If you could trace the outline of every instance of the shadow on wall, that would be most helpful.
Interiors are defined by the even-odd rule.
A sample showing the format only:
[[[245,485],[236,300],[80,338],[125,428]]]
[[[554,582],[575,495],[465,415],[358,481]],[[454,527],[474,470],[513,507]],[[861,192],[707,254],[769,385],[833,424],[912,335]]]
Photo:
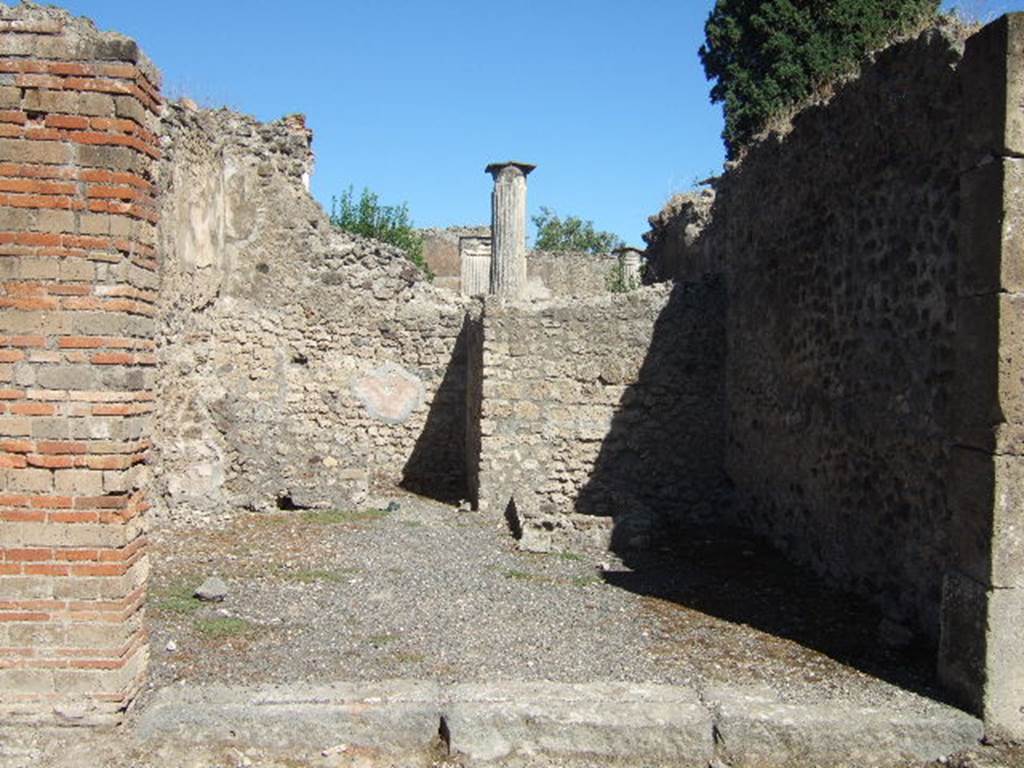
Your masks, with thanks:
[[[952,473],[950,407],[954,379],[954,337],[963,309],[956,306],[959,176],[960,87],[956,73],[956,43],[939,33],[928,33],[881,54],[829,102],[800,113],[789,135],[754,146],[741,165],[718,182],[712,218],[696,247],[723,260],[728,310],[721,339],[729,345],[724,365],[724,427],[715,448],[735,489],[731,522],[758,533],[807,570],[793,568],[764,548],[745,547],[766,565],[729,572],[728,565],[748,562],[742,546],[729,536],[709,561],[685,539],[668,545],[656,526],[672,515],[686,522],[689,505],[676,510],[655,498],[648,505],[662,514],[617,516],[613,546],[638,573],[615,576],[620,586],[785,637],[910,688],[927,689],[933,676],[943,578],[967,540],[983,551],[985,525],[972,540],[959,535],[946,497]],[[682,342],[693,329],[677,320],[659,329],[638,385],[668,378],[658,364],[659,336]],[[587,491],[613,501],[618,459],[614,444]],[[980,485],[969,492],[985,508],[991,497],[992,457],[982,457],[971,474]],[[837,604],[850,600],[831,586],[856,593],[873,605],[846,612]],[[664,425],[664,439],[679,440],[686,423],[674,417]],[[638,453],[632,460],[639,484],[649,483],[648,464]],[[633,426],[617,423],[609,439],[629,440]],[[686,465],[671,466],[670,454],[661,458],[676,478],[685,478]],[[921,671],[916,685],[891,658]],[[653,543],[667,548],[659,561],[643,548]],[[686,535],[714,539],[713,526]],[[679,263],[683,278],[692,265],[685,257]],[[778,590],[766,589],[773,578],[783,584]],[[991,373],[992,363],[975,367]]]
[[[624,391],[585,487],[581,488],[574,507],[577,513],[610,517],[614,520],[612,547],[617,551],[652,542],[662,532],[683,523],[702,522],[718,518],[727,510],[728,483],[724,473],[724,383],[726,298],[722,279],[710,278],[700,283],[677,283],[656,322],[635,382]]]
[[[466,472],[465,446],[467,358],[467,324],[464,324],[457,338],[443,377],[431,403],[425,424],[403,469],[400,487],[410,492],[448,504],[458,504],[468,496]]]
[[[940,700],[943,696],[935,681],[934,647],[889,620],[867,600],[832,588],[810,569],[793,564],[757,535],[738,529],[731,480],[723,471],[727,423],[725,390],[727,294],[723,276],[709,276],[697,283],[677,283],[657,321],[636,381],[624,392],[589,479],[577,498],[576,512],[613,518],[611,547],[629,570],[604,574],[606,583],[646,597],[677,645],[707,643],[708,618],[695,618],[695,612],[758,630],[751,655],[771,655],[756,663],[772,668],[778,662],[787,674],[818,672],[815,651],[904,688]],[[505,516],[515,536],[519,518],[513,507]]]

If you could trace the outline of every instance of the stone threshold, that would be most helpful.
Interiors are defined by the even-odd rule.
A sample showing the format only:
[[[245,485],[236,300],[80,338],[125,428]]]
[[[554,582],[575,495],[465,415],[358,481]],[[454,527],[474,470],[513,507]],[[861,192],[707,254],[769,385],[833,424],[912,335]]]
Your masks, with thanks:
[[[678,686],[607,682],[568,684],[544,682],[441,683],[399,680],[385,682],[243,687],[170,685],[156,692],[132,718],[129,728],[137,742],[230,743],[325,756],[352,751],[389,760],[433,753],[453,765],[676,766],[750,768],[799,768],[806,766],[885,768],[932,761],[978,744],[983,734],[981,721],[954,708],[918,696],[911,707],[862,706],[835,700],[788,702],[766,689],[715,684],[703,690]]]

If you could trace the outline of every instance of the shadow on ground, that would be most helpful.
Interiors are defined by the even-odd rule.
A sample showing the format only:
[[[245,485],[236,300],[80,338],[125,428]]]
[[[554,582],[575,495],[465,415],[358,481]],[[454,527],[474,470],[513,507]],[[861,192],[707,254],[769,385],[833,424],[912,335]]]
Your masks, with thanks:
[[[929,698],[946,701],[935,680],[935,649],[913,639],[900,637],[896,627],[888,631],[894,635],[887,644],[880,638],[887,635],[881,614],[863,599],[827,588],[811,571],[796,566],[758,539],[740,530],[720,526],[680,529],[665,538],[658,550],[624,553],[623,562],[632,570],[606,573],[603,578],[611,585],[654,599],[653,606],[672,633],[673,611],[666,608],[681,607],[754,628],[773,636],[788,639],[855,669]]]

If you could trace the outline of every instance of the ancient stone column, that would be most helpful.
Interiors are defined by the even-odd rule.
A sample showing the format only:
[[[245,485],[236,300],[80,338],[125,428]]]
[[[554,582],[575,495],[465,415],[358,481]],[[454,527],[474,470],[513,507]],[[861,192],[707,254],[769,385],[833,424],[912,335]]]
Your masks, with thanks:
[[[511,299],[521,298],[527,283],[526,252],[526,176],[537,166],[516,162],[489,164],[485,170],[492,175],[495,183],[492,195],[492,257],[491,261],[489,294]]]
[[[622,265],[622,274],[624,285],[630,288],[637,287],[642,283],[641,266],[641,256],[642,252],[638,249],[630,247],[623,247],[614,252],[620,260]]]
[[[490,284],[491,243],[489,238],[481,237],[461,237],[459,241],[459,248],[461,264],[461,291],[463,295],[472,296],[485,295],[489,292]]]

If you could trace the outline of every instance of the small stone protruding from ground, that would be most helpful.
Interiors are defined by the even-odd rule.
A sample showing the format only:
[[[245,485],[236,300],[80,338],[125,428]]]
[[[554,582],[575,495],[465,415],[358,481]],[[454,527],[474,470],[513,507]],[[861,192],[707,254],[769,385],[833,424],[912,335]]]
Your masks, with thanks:
[[[523,527],[522,533],[517,542],[517,546],[520,551],[542,554],[553,552],[553,544],[551,532],[531,527]]]
[[[167,653],[173,653],[177,651],[178,647],[176,642],[172,639],[167,642],[165,649]]]
[[[227,584],[219,577],[213,576],[208,578],[194,591],[194,596],[201,601],[210,602],[221,602],[228,596],[228,589]]]
[[[386,512],[391,513],[399,511],[401,506],[398,501],[390,501],[386,508]]]

